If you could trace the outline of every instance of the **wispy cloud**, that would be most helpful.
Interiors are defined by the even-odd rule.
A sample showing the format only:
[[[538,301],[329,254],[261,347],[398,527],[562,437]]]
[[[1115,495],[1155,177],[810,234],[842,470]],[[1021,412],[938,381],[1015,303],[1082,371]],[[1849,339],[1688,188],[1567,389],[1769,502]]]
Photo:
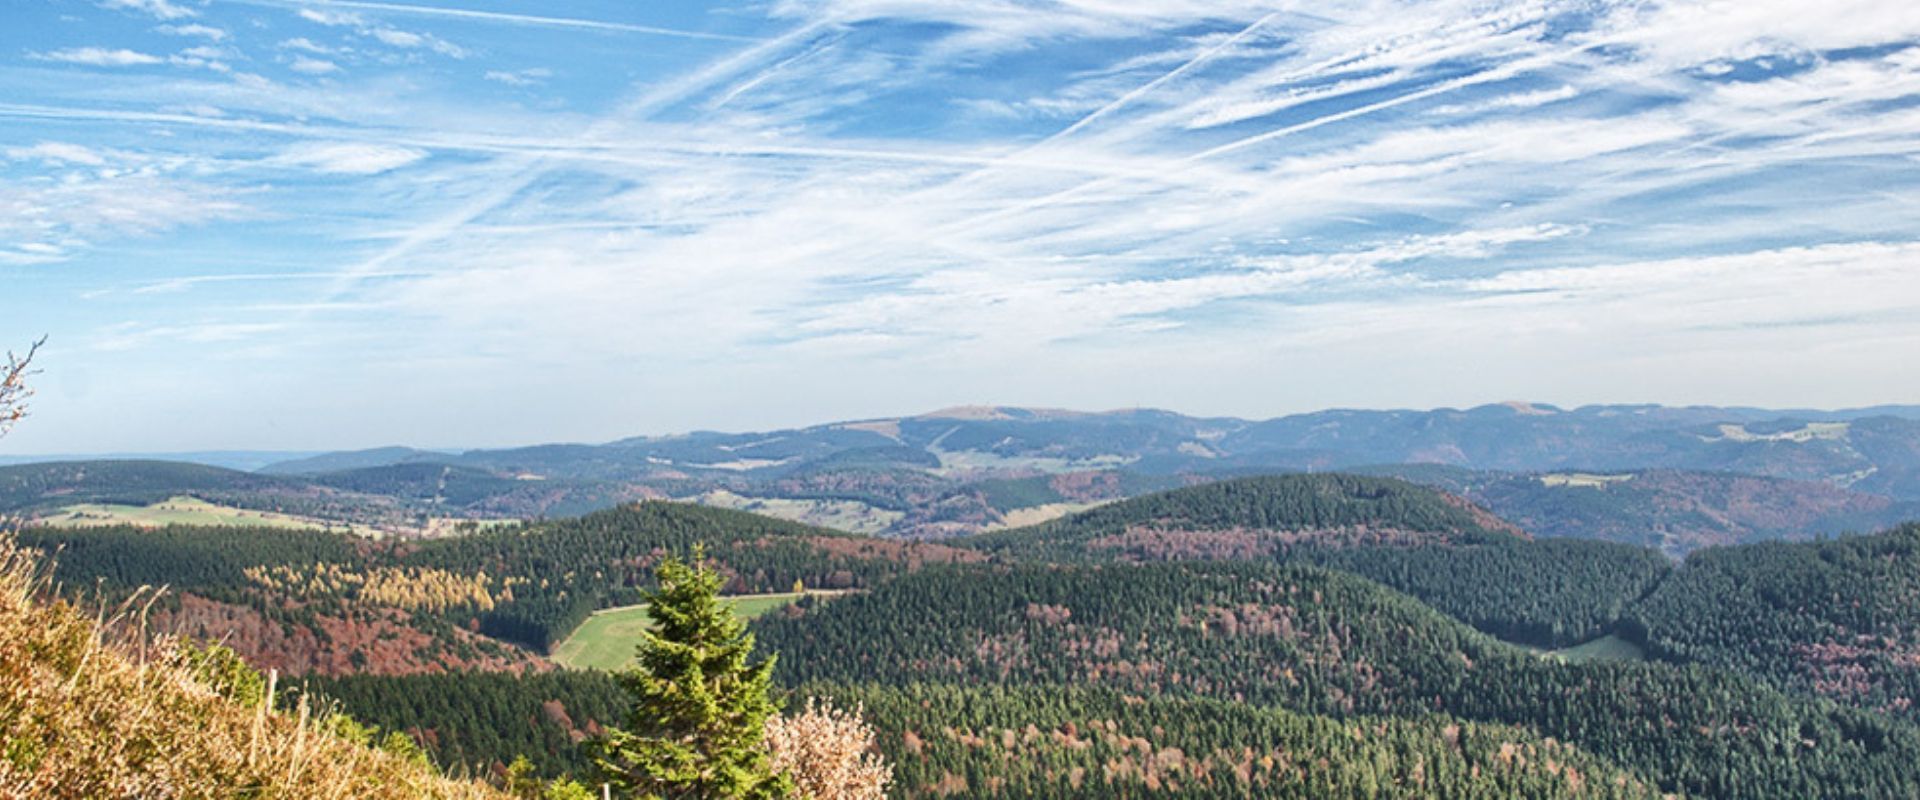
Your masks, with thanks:
[[[102,0],[102,5],[107,8],[132,11],[147,14],[162,20],[173,20],[197,16],[197,12],[187,7],[165,0]]]
[[[190,37],[203,37],[216,42],[222,41],[228,38],[228,32],[220,28],[195,23],[182,25],[161,25],[156,29],[170,35]]]
[[[156,56],[123,48],[80,47],[30,54],[34,58],[40,60],[103,67],[119,67],[149,65],[162,63],[164,59]]]
[[[483,76],[488,80],[514,86],[524,87],[544,83],[553,76],[553,71],[543,68],[530,68],[516,71],[493,70],[487,71]]]
[[[295,56],[288,64],[289,68],[300,73],[310,75],[324,75],[340,71],[339,65],[329,60],[304,56]]]
[[[388,46],[405,49],[425,48],[456,59],[468,57],[465,49],[432,34],[404,30],[383,24],[371,23],[361,14],[330,8],[319,8],[308,7],[298,10],[299,16],[313,23],[333,27],[353,27],[359,35],[373,39]],[[343,4],[333,4],[345,7],[353,7]]]
[[[107,163],[106,157],[88,147],[76,144],[61,142],[42,142],[29,147],[9,147],[4,151],[7,158],[15,160],[42,160],[60,164],[77,164],[89,166],[101,166]]]
[[[353,175],[375,175],[407,166],[427,157],[427,153],[419,149],[362,143],[329,143],[315,142],[297,145],[272,160],[276,164],[304,167],[326,174]]]
[[[429,6],[347,0],[330,0],[328,5],[335,8],[382,12],[392,14],[442,18],[513,25],[642,34],[702,40],[742,42],[752,41],[754,37],[665,27],[587,19],[498,12],[438,6]],[[314,11],[329,18],[344,18],[350,15]],[[249,0],[270,5],[289,5],[275,0]],[[312,9],[303,9],[302,16]]]
[[[266,353],[354,386],[428,382],[443,409],[479,404],[469,377],[503,363],[534,363],[589,396],[668,396],[659,387],[781,386],[831,399],[823,374],[896,406],[967,388],[1076,405],[1203,403],[1241,396],[1304,404],[1460,402],[1473,392],[1602,399],[1641,385],[1660,399],[1701,399],[1711,378],[1756,392],[1742,402],[1802,396],[1810,385],[1868,400],[1920,385],[1869,367],[1860,340],[1920,346],[1911,273],[1920,182],[1920,22],[1900,3],[1848,0],[1828,14],[1785,0],[1718,6],[1611,0],[1335,0],[1302,10],[1261,2],[949,3],[932,0],[788,0],[675,17],[611,5],[601,20],[396,3],[259,1],[189,7],[214,34],[147,30],[85,48],[37,53],[34,86],[13,85],[0,117],[36,134],[1,144],[5,264],[86,263],[137,240],[178,278],[104,279],[100,307],[141,307],[134,324],[101,339],[131,355],[162,344],[203,353]],[[604,403],[583,416],[609,428],[713,423],[714,405],[686,401],[638,423]],[[346,370],[328,355],[374,342],[377,355]],[[205,68],[98,72],[114,62]],[[202,36],[211,49],[179,49],[162,35]],[[772,413],[742,399],[737,414]]]

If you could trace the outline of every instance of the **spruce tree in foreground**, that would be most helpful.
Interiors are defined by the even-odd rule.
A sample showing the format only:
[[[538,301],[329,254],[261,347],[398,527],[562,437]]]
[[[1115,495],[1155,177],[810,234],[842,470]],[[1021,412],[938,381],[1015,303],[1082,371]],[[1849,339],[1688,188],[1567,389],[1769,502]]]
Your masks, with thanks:
[[[656,569],[659,588],[645,597],[654,627],[643,635],[636,665],[617,677],[636,702],[625,729],[611,729],[595,745],[590,756],[601,778],[623,796],[672,800],[680,798],[777,798],[792,793],[791,779],[774,772],[763,738],[767,719],[779,710],[768,694],[775,657],[750,663],[755,638],[717,595],[724,579],[705,562],[703,549],[696,547],[691,564],[669,556]]]

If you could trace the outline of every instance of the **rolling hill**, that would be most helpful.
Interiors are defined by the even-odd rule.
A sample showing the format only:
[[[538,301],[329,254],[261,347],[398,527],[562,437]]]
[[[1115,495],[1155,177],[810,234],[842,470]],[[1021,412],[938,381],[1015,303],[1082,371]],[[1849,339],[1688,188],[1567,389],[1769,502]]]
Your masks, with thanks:
[[[1482,475],[1466,496],[1539,536],[1587,538],[1653,547],[1677,558],[1704,547],[1774,540],[1809,540],[1819,536],[1878,530],[1908,519],[1920,519],[1920,503],[1842,488],[1826,482],[1720,473],[1667,470],[1642,470],[1598,474],[1546,473],[1519,475]]]
[[[1811,543],[1771,543],[1697,551],[1632,613],[1652,651],[1660,656],[1717,665],[1756,675],[1777,685],[1912,719],[1920,698],[1920,524],[1910,524],[1878,534]]]
[[[731,577],[730,594],[789,591],[797,580],[817,589],[864,588],[890,576],[934,564],[984,560],[976,551],[935,544],[874,539],[732,511],[674,503],[648,502],[565,520],[478,529],[443,539],[370,541],[341,532],[247,528],[87,529],[28,528],[16,534],[21,545],[59,557],[55,576],[67,587],[120,597],[146,586],[171,586],[172,592],[155,610],[151,622],[160,630],[228,643],[254,663],[292,674],[405,673],[451,669],[523,670],[547,667],[540,655],[597,609],[636,603],[651,578],[651,566],[663,553],[688,553],[698,542]]]
[[[1407,597],[1355,576],[1308,567],[1263,564],[1182,562],[1172,564],[948,568],[906,576],[862,594],[755,624],[764,647],[780,652],[784,680],[879,686],[1034,687],[1036,697],[1052,697],[1066,687],[1101,687],[1127,698],[1206,698],[1321,715],[1449,716],[1480,723],[1519,725],[1644,775],[1664,790],[1711,796],[1908,796],[1920,788],[1907,764],[1920,754],[1920,729],[1875,714],[1786,695],[1758,681],[1722,670],[1641,663],[1564,663],[1495,641]]]
[[[1611,632],[1629,604],[1649,590],[1668,570],[1667,560],[1644,548],[1593,541],[1529,539],[1505,522],[1453,495],[1390,478],[1334,474],[1297,474],[1227,480],[1120,501],[1042,525],[957,540],[991,553],[1029,561],[1076,562],[1130,562],[1182,560],[1257,561],[1316,564],[1360,575],[1407,593],[1482,630],[1512,641],[1544,647],[1567,647]]]

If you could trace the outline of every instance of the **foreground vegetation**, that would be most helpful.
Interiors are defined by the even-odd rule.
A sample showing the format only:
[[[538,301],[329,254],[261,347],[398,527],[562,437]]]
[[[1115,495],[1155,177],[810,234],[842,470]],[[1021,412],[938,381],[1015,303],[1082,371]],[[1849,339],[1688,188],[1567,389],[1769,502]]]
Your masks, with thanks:
[[[0,540],[0,746],[0,795],[19,797],[92,798],[100,797],[189,798],[236,792],[256,797],[485,798],[499,795],[484,784],[446,779],[422,758],[367,747],[367,730],[301,701],[291,713],[273,710],[273,686],[217,650],[203,650],[172,639],[121,641],[96,619],[65,603],[36,601],[48,587],[34,556]]]
[[[611,761],[585,743],[661,738],[668,701],[636,713],[635,698],[672,696],[662,662],[621,679],[600,671],[544,671],[543,651],[563,663],[623,666],[635,643],[660,635],[651,606],[588,615],[655,597],[669,555],[708,547],[698,618],[727,646],[727,675],[780,656],[761,681],[767,705],[739,705],[744,719],[822,699],[865,707],[902,796],[1460,796],[1920,796],[1920,732],[1908,718],[1920,526],[1827,544],[1703,550],[1678,569],[1654,550],[1587,541],[1534,540],[1449,495],[1387,478],[1300,475],[1227,481],[1107,505],[1061,520],[944,545],[882,541],[717,509],[651,502],[576,519],[470,530],[445,542],[370,542],[327,532],[188,528],[25,531],[22,542],[62,554],[61,581],[119,599],[144,584],[171,583],[184,596],[253,609],[278,627],[329,632],[332,619],[394,618],[442,637],[452,671],[440,674],[309,676],[283,697],[335,697],[356,718],[410,735],[443,767],[488,776],[529,755],[517,773],[542,792],[586,776],[609,783],[670,751],[647,745]],[[753,621],[754,649],[719,593],[788,591],[796,583],[863,590],[830,602],[807,596]],[[786,775],[794,762],[760,761],[768,723],[713,740],[754,751],[729,769]],[[525,673],[473,672],[454,657],[462,647],[518,654]],[[725,791],[779,793],[785,784],[744,778]],[[823,712],[807,723],[829,731],[845,717]]]

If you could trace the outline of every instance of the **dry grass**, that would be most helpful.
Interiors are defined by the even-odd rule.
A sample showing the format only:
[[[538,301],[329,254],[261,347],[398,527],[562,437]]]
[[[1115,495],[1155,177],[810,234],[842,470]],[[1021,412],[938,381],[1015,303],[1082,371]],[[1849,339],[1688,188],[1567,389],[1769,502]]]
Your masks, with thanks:
[[[0,797],[69,798],[501,798],[485,784],[448,779],[429,765],[365,747],[328,733],[304,701],[292,712],[272,712],[273,702],[242,703],[224,696],[199,677],[180,643],[168,639],[116,641],[106,632],[137,626],[143,608],[128,604],[113,614],[87,615],[63,601],[42,602],[49,593],[45,568],[0,532]]]

